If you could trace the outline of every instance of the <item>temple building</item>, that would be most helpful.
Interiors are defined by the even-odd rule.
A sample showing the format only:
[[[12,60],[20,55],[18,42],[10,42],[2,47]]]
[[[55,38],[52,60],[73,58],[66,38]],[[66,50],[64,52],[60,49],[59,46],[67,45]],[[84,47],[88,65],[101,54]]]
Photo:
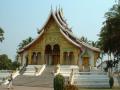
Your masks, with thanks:
[[[24,47],[20,50],[19,51],[19,62],[23,65],[40,65],[44,64],[49,65],[58,65],[56,64],[65,65],[71,65],[88,66],[96,66],[96,60],[98,59],[100,51],[99,49],[88,44],[82,41],[73,35],[71,28],[69,28],[67,23],[63,16],[63,14],[62,9],[55,10],[55,11],[51,9],[50,13],[48,17],[48,18],[43,26],[38,32],[38,37],[35,39],[30,43]]]

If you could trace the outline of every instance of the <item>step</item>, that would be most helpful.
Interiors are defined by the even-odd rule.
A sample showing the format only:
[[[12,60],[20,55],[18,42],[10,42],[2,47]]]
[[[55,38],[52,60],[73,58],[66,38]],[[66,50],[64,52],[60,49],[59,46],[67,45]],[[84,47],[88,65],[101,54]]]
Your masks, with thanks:
[[[77,83],[82,84],[80,83],[84,84],[82,83],[86,84],[89,83],[87,84],[91,84],[94,83],[92,84],[100,83],[104,83],[109,84],[109,81],[74,81],[74,83]]]
[[[75,78],[108,78],[108,76],[106,75],[74,75]]]
[[[39,87],[43,86],[48,87],[53,87],[53,83],[54,75],[52,73],[54,69],[54,67],[47,66],[43,72],[40,76],[36,76],[32,75],[34,76],[29,76],[25,75],[25,74],[24,72],[24,75],[21,75],[16,78],[13,83],[14,85],[23,86],[34,86]],[[31,73],[29,72],[30,73],[26,73],[27,74]]]
[[[109,79],[87,79],[83,78],[85,79],[81,78],[79,79],[72,79],[75,81],[100,81],[98,82],[103,81],[109,81]]]
[[[100,83],[96,82],[98,83],[94,82],[88,83],[90,82],[86,83],[88,82],[85,83],[81,82],[82,83],[77,83],[77,82],[73,84],[78,85],[96,85],[94,86],[99,85],[109,85],[108,83],[104,83],[102,82]]]
[[[101,89],[106,88],[106,89],[111,87],[108,85],[74,85],[80,88],[90,88],[88,89],[92,88],[90,89],[96,88],[100,88]]]

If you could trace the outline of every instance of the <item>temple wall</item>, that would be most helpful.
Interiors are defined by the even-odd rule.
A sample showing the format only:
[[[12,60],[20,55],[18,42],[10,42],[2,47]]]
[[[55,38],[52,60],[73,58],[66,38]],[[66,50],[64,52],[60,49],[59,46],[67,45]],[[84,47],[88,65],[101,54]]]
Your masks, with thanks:
[[[22,55],[20,53],[18,56],[18,61],[20,64],[21,66],[22,64]]]
[[[57,44],[58,46],[59,44],[60,50],[60,64],[66,64],[66,62],[64,57],[64,53],[67,53],[69,57],[69,55],[72,51],[73,55],[73,61],[72,59],[71,64],[77,64],[81,66],[82,66],[82,58],[81,56],[85,49],[86,51],[86,48],[89,55],[89,66],[94,66],[96,65],[96,61],[98,57],[99,53],[95,52],[92,50],[85,47],[81,47],[83,48],[83,51],[81,54],[80,48],[78,48],[78,47],[74,45],[65,38],[61,33],[59,29],[60,29],[57,24],[54,20],[55,19],[51,18],[44,28],[44,33],[39,37],[41,38],[39,38],[23,53],[21,58],[23,59],[21,61],[23,65],[26,63],[26,57],[28,54],[28,64],[33,64],[33,52],[37,58],[39,52],[40,57],[39,55],[39,58],[37,64],[44,64],[46,63],[45,58],[45,49],[46,45],[50,45],[53,49],[53,46]]]
[[[94,52],[94,66],[96,66],[96,62],[99,56],[99,53],[98,52]]]
[[[23,58],[22,62],[23,60],[22,65],[26,65],[27,62],[26,59],[28,56],[28,51],[26,51],[23,53],[23,57],[22,60]]]
[[[52,45],[58,44],[60,47],[60,64],[65,64],[63,56],[64,51],[65,52],[73,52],[74,58],[75,59],[71,62],[74,64],[78,64],[79,56],[78,56],[80,53],[80,49],[74,45],[70,42],[61,34],[59,29],[60,29],[54,21],[52,18],[45,27],[44,29],[45,31],[43,35],[30,47],[28,51],[29,51],[29,56],[28,54],[29,58],[29,64],[31,64],[31,56],[33,52],[41,52],[41,57],[40,64],[44,64],[45,62],[44,58],[45,56],[44,57],[45,50],[45,46],[49,44],[49,45],[54,46]]]
[[[90,60],[89,64],[91,64],[89,65],[94,67],[94,62],[95,64],[94,59],[94,52],[92,50],[88,49],[88,52],[90,56],[89,60]]]

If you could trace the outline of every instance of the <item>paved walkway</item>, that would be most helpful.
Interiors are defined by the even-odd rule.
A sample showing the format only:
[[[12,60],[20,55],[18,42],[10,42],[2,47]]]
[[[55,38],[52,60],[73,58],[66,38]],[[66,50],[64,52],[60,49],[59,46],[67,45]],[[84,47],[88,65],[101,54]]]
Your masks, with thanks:
[[[19,86],[14,86],[14,89],[8,89],[11,90],[55,90],[53,88],[39,87],[33,87]],[[87,89],[81,88],[78,90],[120,90],[120,88],[106,89]],[[8,90],[7,87],[8,86],[0,86],[0,90]]]
[[[49,88],[41,87],[31,87],[19,86],[14,86],[14,89],[8,89],[11,90],[55,90],[53,88]],[[81,88],[83,89],[80,88],[79,90],[120,90],[120,88],[107,89],[87,89]],[[0,90],[9,90],[5,87],[0,87]]]
[[[12,89],[8,89],[11,90],[55,90],[53,88],[49,88],[41,87],[31,87],[19,86],[14,86],[14,88]],[[8,90],[6,86],[0,86],[0,90]]]

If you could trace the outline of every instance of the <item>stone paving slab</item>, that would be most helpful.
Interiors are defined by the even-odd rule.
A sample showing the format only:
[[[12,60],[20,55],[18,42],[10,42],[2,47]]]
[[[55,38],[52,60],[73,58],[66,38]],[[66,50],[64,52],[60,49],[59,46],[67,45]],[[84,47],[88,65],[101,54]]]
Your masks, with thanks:
[[[9,89],[9,90],[55,90],[52,88],[40,87],[31,87],[19,86],[13,86],[13,89]],[[0,90],[8,90],[8,89],[8,88],[4,86],[5,87],[1,86],[0,85]]]
[[[19,86],[12,86],[15,88],[11,89],[8,89],[11,90],[55,90],[53,88],[39,87],[33,87]],[[79,88],[79,90],[120,90],[120,88],[106,89],[89,89]],[[0,90],[8,90],[7,88],[7,86],[0,86]]]

